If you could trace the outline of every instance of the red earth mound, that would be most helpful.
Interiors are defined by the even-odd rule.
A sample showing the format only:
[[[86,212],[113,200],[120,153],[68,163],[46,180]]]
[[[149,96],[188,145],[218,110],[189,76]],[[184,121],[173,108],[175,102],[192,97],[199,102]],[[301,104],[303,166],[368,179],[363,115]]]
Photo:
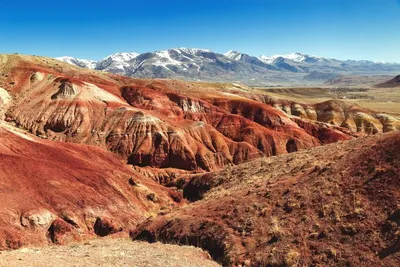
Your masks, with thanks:
[[[3,127],[0,123],[0,197],[1,201],[0,216],[0,249],[14,249],[24,245],[51,243],[61,244],[71,241],[89,238],[98,235],[103,236],[130,228],[152,215],[157,214],[162,207],[166,210],[177,205],[179,194],[173,190],[167,189],[150,179],[139,174],[119,161],[112,153],[104,151],[98,148],[79,144],[59,143],[44,140],[22,132],[10,126]],[[148,195],[154,195],[156,199],[149,200]]]
[[[214,259],[225,265],[282,266],[398,266],[400,259],[400,180],[400,133],[394,133],[378,136],[361,138],[354,140],[332,144],[290,154],[267,158],[228,168],[221,172],[195,175],[186,178],[179,178],[171,184],[183,187],[185,197],[195,202],[183,208],[166,215],[151,219],[131,231],[131,237],[136,240],[159,241],[167,243],[191,244],[208,250]]]

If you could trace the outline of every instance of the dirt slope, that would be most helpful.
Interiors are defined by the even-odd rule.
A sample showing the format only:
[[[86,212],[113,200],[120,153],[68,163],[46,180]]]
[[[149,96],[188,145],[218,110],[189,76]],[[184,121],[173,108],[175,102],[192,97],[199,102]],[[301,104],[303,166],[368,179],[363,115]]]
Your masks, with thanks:
[[[183,187],[184,195],[195,202],[172,213],[149,220],[131,232],[131,238],[140,240],[168,242],[195,245],[208,250],[213,258],[226,265],[235,264],[248,264],[255,266],[397,266],[400,262],[399,232],[400,228],[400,181],[400,133],[393,133],[337,143],[290,154],[258,160],[224,170],[219,172],[179,179],[174,183]]]
[[[0,197],[1,201],[0,216],[0,249],[12,249],[31,244],[63,243],[105,235],[126,230],[147,218],[158,213],[162,207],[166,210],[177,205],[175,201],[179,201],[179,193],[165,188],[154,181],[141,175],[122,163],[111,153],[98,148],[79,144],[59,143],[43,140],[2,123],[0,127]]]

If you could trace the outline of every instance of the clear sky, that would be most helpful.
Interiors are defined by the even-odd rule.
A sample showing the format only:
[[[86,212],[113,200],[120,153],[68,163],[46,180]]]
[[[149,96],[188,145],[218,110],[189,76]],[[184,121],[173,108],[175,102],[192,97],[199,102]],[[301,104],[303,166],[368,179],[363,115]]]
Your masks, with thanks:
[[[53,57],[66,55],[96,60],[117,52],[144,52],[177,47],[205,48],[222,53],[232,50],[236,50],[257,56],[298,52],[341,59],[366,59],[378,61],[392,61],[400,62],[400,0],[164,0],[144,0],[138,1],[104,0],[40,0],[36,1],[14,0],[0,0],[0,53],[19,53],[40,55]]]

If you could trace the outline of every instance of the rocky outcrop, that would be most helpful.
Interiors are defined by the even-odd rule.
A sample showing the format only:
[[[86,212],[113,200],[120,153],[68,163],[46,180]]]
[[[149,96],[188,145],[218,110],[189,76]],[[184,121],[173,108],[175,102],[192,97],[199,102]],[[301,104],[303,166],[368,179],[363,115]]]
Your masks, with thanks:
[[[47,229],[57,216],[49,211],[45,209],[40,209],[42,210],[33,210],[26,213],[21,216],[21,224],[23,227],[30,228],[34,229],[45,228]]]
[[[60,83],[58,92],[51,97],[53,99],[70,99],[77,95],[79,92],[77,88],[77,86],[72,83],[67,79],[57,79],[56,78],[55,83]]]
[[[4,115],[9,104],[10,104],[11,98],[11,97],[8,92],[4,89],[0,87],[0,120],[2,120],[4,119]]]
[[[47,236],[50,241],[55,244],[60,245],[66,244],[70,242],[77,241],[81,240],[80,234],[78,230],[74,228],[74,226],[65,221],[61,219],[57,218],[53,222],[50,227],[49,227],[47,232]]]
[[[102,237],[119,232],[123,231],[123,228],[121,224],[114,219],[110,218],[97,218],[94,225],[94,230],[96,234],[97,235]]]

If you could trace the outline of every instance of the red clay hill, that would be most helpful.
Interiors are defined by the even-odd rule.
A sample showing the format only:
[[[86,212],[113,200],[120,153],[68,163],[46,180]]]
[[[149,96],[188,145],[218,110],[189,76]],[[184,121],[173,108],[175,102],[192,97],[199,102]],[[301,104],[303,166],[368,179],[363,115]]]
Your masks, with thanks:
[[[339,242],[338,230],[328,221],[330,213],[338,209],[339,217],[350,216],[341,200],[349,196],[341,191],[351,183],[338,175],[348,175],[345,166],[356,161],[356,155],[349,152],[346,163],[337,157],[349,148],[344,144],[317,148],[309,156],[307,149],[370,134],[400,129],[399,121],[395,118],[338,101],[309,105],[271,98],[262,92],[252,93],[250,88],[240,85],[158,80],[136,79],[75,67],[50,58],[15,55],[0,55],[0,201],[0,249],[13,248],[32,243],[64,243],[72,240],[106,235],[134,228],[148,218],[177,209],[173,215],[166,215],[148,222],[131,235],[141,239],[186,242],[207,248],[215,258],[225,263],[238,263],[248,259],[254,264],[263,263],[269,254],[279,263],[286,252],[297,262],[299,255],[316,257],[319,239],[313,240],[314,247],[302,247],[301,251],[286,251],[290,244],[303,244],[308,237],[302,236],[290,237],[289,233],[300,224],[301,215],[296,213],[298,204],[312,215],[303,222],[313,228],[304,233],[332,234],[334,242]],[[333,163],[333,159],[338,160],[336,172],[332,172],[333,181],[318,180],[316,174],[329,173],[330,167],[312,165],[315,160]],[[282,155],[255,162],[250,171],[259,171],[255,177],[230,166],[263,157]],[[343,246],[329,243],[332,252],[325,257],[348,260]],[[384,237],[373,231],[380,248],[388,245],[394,233],[391,227]],[[231,172],[226,180],[214,172],[222,169]],[[182,209],[178,208],[187,204],[177,186],[188,200],[201,200]],[[342,231],[353,234],[350,221],[346,220]],[[357,202],[353,207],[375,212],[376,206],[361,207]],[[275,228],[283,229],[282,235],[268,233]],[[367,199],[356,187],[356,199]],[[216,186],[215,200],[207,191]],[[289,220],[287,227],[279,222],[285,217]],[[268,168],[257,167],[257,162],[264,162]],[[265,245],[270,254],[260,253]],[[324,199],[323,193],[337,197]],[[387,203],[387,213],[392,212],[392,206]],[[377,210],[377,220],[384,216]],[[360,238],[361,244],[373,247]],[[308,161],[302,159],[295,155],[303,155]],[[334,251],[344,252],[339,257]],[[388,256],[386,260],[390,264],[392,257]],[[320,226],[312,226],[315,220]],[[287,154],[303,150],[298,154]],[[281,192],[285,186],[289,191]],[[371,191],[375,197],[379,192]]]
[[[1,122],[0,127],[0,249],[13,249],[26,245],[51,243],[62,244],[67,242],[86,239],[96,236],[103,236],[129,229],[150,216],[154,216],[162,209],[167,210],[179,205],[181,193],[163,187],[152,180],[137,173],[133,169],[122,163],[111,153],[98,148],[80,144],[58,143],[40,139]]]
[[[120,158],[137,167],[137,170],[152,176],[161,182],[166,182],[183,172],[188,173],[217,170],[227,165],[240,163],[263,156],[279,155],[337,141],[348,140],[359,135],[397,129],[397,119],[392,127],[393,121],[373,112],[356,110],[349,113],[347,109],[336,109],[341,103],[307,106],[296,103],[289,103],[290,109],[280,99],[272,102],[264,95],[255,96],[250,94],[248,88],[237,85],[184,82],[172,80],[152,80],[134,79],[75,67],[52,59],[17,55],[2,55],[0,63],[0,86],[8,93],[11,100],[3,111],[7,122],[43,138],[56,141],[63,141],[93,145],[112,151]],[[391,126],[385,126],[387,121],[391,122]]]

